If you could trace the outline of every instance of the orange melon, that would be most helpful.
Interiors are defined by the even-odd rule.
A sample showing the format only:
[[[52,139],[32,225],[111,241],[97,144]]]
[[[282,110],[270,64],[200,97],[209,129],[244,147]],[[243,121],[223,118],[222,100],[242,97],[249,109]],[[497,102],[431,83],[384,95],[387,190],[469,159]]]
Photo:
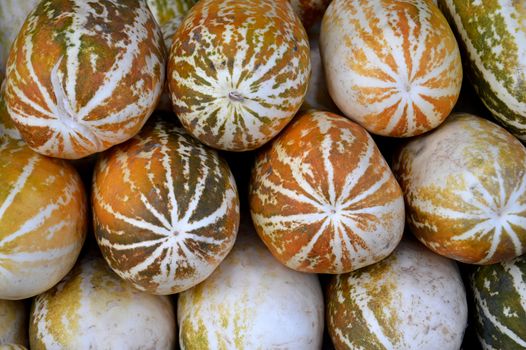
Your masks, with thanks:
[[[264,150],[259,154],[252,172],[249,197],[251,213],[257,232],[275,257],[290,268],[304,272],[327,273],[344,273],[369,265],[381,260],[391,253],[401,239],[404,226],[404,204],[401,190],[392,173],[371,137],[363,128],[343,117],[325,112],[310,112],[297,118]]]
[[[459,96],[462,80],[462,63],[457,42],[445,18],[435,4],[427,0],[333,0],[325,13],[322,24],[320,43],[329,91],[335,103],[346,116],[358,122],[372,133],[388,136],[401,137],[414,136],[430,130],[441,124],[450,113]]]
[[[487,120],[468,114],[455,114],[448,118],[447,122],[433,132],[413,139],[398,152],[393,163],[393,169],[403,190],[407,205],[407,221],[410,229],[418,239],[435,252],[466,263],[479,264],[491,264],[510,259],[526,253],[526,148],[515,138],[503,128]]]
[[[130,138],[138,132],[157,104],[163,87],[165,74],[165,52],[159,27],[144,0],[106,0],[100,1],[62,0],[42,0],[29,15],[13,45],[8,62],[6,80],[6,100],[8,111],[27,144],[35,151],[50,156],[71,159],[77,159],[109,148]]]
[[[211,274],[232,248],[236,237],[239,221],[239,203],[235,182],[228,166],[216,153],[199,143],[181,129],[161,121],[147,125],[141,133],[125,144],[115,147],[101,158],[95,169],[92,198],[96,238],[106,260],[115,272],[141,290],[157,294],[173,294],[189,288],[199,283]]]
[[[53,159],[38,154],[31,150],[20,141],[4,138],[0,143],[0,299],[24,299],[41,293],[52,287],[64,277],[74,265],[83,244],[87,228],[86,197],[82,181],[74,168],[63,160]]]
[[[310,71],[308,37],[300,21],[287,1],[264,0],[256,1],[234,0],[204,0],[198,2],[190,11],[175,35],[168,62],[168,78],[174,110],[185,128],[200,141],[214,148],[233,151],[244,151],[258,148],[275,136],[290,121],[301,105],[307,88]]]

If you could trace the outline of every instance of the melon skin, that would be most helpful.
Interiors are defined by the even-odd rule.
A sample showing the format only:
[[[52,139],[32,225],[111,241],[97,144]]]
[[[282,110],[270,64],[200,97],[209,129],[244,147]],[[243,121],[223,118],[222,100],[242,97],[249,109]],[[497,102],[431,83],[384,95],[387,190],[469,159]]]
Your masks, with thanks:
[[[19,132],[16,128],[10,117],[5,103],[4,92],[4,85],[2,84],[0,88],[0,138],[5,137],[14,139],[21,140],[22,138]]]
[[[478,337],[484,349],[526,349],[526,257],[523,256],[512,260],[488,266],[478,267],[473,273],[470,280],[475,302],[475,319],[477,323],[477,329]]]
[[[19,344],[20,346],[24,346],[28,345],[27,330],[27,314],[25,305],[23,301],[0,300],[0,349],[8,344]]]
[[[30,11],[37,5],[38,0],[2,0],[0,3],[0,84],[5,76],[5,69],[9,53],[11,46]]]
[[[468,315],[466,296],[460,273],[455,263],[431,252],[418,243],[404,240],[389,257],[376,264],[353,272],[332,277],[326,297],[327,313],[327,326],[336,350],[361,349],[409,350],[416,349],[458,350],[461,346]]]
[[[456,34],[465,59],[468,76],[479,97],[497,120],[509,131],[522,140],[526,140],[526,62],[524,58],[526,47],[526,8],[523,1],[515,1],[499,0],[493,1],[481,0],[438,0],[439,6],[446,16]]]
[[[19,344],[14,344],[11,343],[7,344],[0,344],[0,350],[26,350],[28,349],[24,346]]]
[[[236,238],[239,222],[239,201],[235,181],[226,162],[214,151],[199,143],[182,129],[163,121],[154,121],[147,124],[141,133],[126,143],[113,148],[102,156],[95,168],[92,197],[95,235],[104,257],[112,269],[122,278],[130,282],[138,289],[156,294],[171,294],[180,292],[199,283],[209,276],[230,251]]]
[[[492,264],[519,256],[526,252],[526,149],[519,141],[503,128],[487,120],[468,114],[453,114],[442,126],[430,133],[414,139],[409,142],[398,151],[393,160],[393,170],[402,188],[407,206],[407,224],[412,233],[429,248],[437,253],[462,262],[473,264]]]
[[[394,0],[336,0],[331,2],[323,18],[320,39],[320,47],[330,95],[341,111],[349,118],[359,123],[373,134],[394,137],[409,137],[424,133],[440,125],[451,112],[459,96],[462,80],[462,67],[459,49],[453,33],[442,13],[431,1],[411,0],[406,1]]]
[[[185,16],[190,9],[198,0],[147,0],[148,5],[155,19],[160,26],[163,36],[165,46],[168,50],[171,48],[173,36],[182,22]]]
[[[321,349],[323,337],[323,297],[317,275],[299,273],[285,267],[276,261],[257,237],[249,223],[245,222],[241,227],[238,239],[231,253],[212,275],[202,283],[180,294],[178,304],[179,343],[182,350],[231,349],[294,349],[310,350]]]
[[[285,265],[295,270],[314,273],[345,273],[380,261],[392,252],[402,237],[405,218],[403,196],[400,188],[387,164],[370,135],[359,125],[343,117],[331,113],[311,111],[298,117],[267,147],[258,154],[252,173],[249,194],[250,211],[257,232],[274,256]]]
[[[0,299],[25,299],[44,292],[60,281],[72,268],[79,254],[85,238],[87,227],[87,200],[83,184],[79,175],[71,165],[62,160],[48,158],[32,151],[21,141],[5,138],[0,140],[0,257]]]
[[[54,288],[36,297],[31,308],[29,333],[31,349],[175,349],[176,337],[175,313],[169,297],[151,295],[137,290],[114,274],[101,257],[91,255],[82,259],[72,272]]]
[[[43,0],[29,15],[13,45],[8,61],[6,81],[6,102],[9,113],[28,145],[37,152],[50,156],[71,159],[77,159],[105,150],[114,145],[124,142],[139,132],[158,102],[165,80],[165,52],[160,29],[144,0],[114,0],[92,1],[70,0]]]
[[[186,130],[203,143],[214,148],[230,151],[246,151],[255,149],[266,143],[284,128],[301,106],[307,89],[310,72],[308,37],[300,21],[287,1],[264,0],[258,1],[230,0],[205,0],[199,2],[191,9],[175,35],[168,62],[168,79],[174,110]]]

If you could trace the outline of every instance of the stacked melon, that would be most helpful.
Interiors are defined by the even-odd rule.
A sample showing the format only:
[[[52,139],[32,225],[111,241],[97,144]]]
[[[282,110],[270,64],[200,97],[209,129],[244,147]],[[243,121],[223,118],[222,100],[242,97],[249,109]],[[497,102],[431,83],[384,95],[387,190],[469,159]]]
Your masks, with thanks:
[[[110,348],[175,348],[178,337],[182,349],[321,349],[371,349],[445,349],[474,348],[469,340],[462,342],[469,318],[463,276],[475,301],[471,316],[483,348],[526,348],[525,268],[526,238],[526,149],[512,134],[523,137],[523,52],[526,43],[525,8],[521,2],[440,0],[399,0],[190,0],[27,0],[16,7],[8,0],[0,4],[0,80],[6,72],[0,95],[0,348],[69,349]],[[461,95],[463,63],[476,91],[472,92],[466,84]],[[477,108],[477,92],[491,112]],[[506,129],[482,117],[495,115]],[[179,294],[177,313],[171,296]]]

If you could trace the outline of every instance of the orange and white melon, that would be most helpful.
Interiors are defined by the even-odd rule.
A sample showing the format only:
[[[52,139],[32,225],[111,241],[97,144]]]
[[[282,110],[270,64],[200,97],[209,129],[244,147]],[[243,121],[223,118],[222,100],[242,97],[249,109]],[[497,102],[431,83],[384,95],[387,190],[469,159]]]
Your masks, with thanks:
[[[462,67],[459,49],[454,35],[445,18],[435,4],[428,0],[333,0],[325,13],[322,23],[320,45],[330,94],[336,104],[345,115],[359,123],[372,133],[386,136],[401,137],[415,136],[437,127],[449,115],[459,96],[462,80]]]
[[[70,159],[77,159],[109,148],[130,138],[138,132],[157,104],[163,87],[165,74],[165,52],[159,27],[144,0],[115,0],[95,1],[73,0],[43,0],[29,15],[13,45],[8,62],[6,81],[6,101],[9,113],[28,145],[34,150],[45,155]]]
[[[468,114],[454,114],[440,127],[431,133],[413,139],[400,149],[393,162],[393,169],[402,187],[407,205],[407,223],[414,235],[429,248],[437,253],[462,262],[474,264],[491,264],[510,259],[526,253],[526,148],[514,137],[503,128],[487,120]]]
[[[173,294],[192,287],[207,278],[231,250],[236,237],[239,223],[239,202],[235,181],[226,162],[221,159],[216,152],[202,145],[183,130],[164,122],[149,123],[141,133],[128,142],[113,148],[100,159],[95,170],[92,199],[96,238],[106,261],[117,274],[141,290],[156,294]]]
[[[168,78],[174,111],[190,134],[211,147],[232,151],[245,151],[258,148],[278,134],[292,118],[300,107],[307,89],[310,72],[309,48],[307,34],[288,1],[263,0],[257,1],[233,0],[204,0],[198,2],[190,11],[175,35],[168,62]]]
[[[19,132],[16,128],[10,117],[5,103],[4,92],[3,88],[5,85],[0,86],[0,138],[7,137],[20,140],[21,136]]]
[[[324,308],[322,291],[317,276],[312,274],[305,274],[288,269],[275,260],[262,243],[249,225],[241,225],[239,237],[231,253],[212,275],[202,283],[180,294],[178,301],[179,342],[182,350],[242,349],[286,349],[319,350],[322,344],[324,321]]]
[[[7,60],[11,46],[15,39],[27,16],[36,5],[39,0],[2,0],[0,3],[0,84],[5,76],[5,69]]]
[[[326,112],[309,112],[297,118],[264,150],[258,155],[252,173],[249,197],[251,214],[257,232],[275,257],[285,265],[298,271],[320,273],[345,273],[378,262],[390,254],[401,240],[404,227],[404,205],[402,192],[387,164],[370,135],[359,125],[343,117]]]
[[[86,195],[81,179],[75,169],[65,161],[46,157],[32,151],[23,142],[4,138],[0,143],[0,299],[22,299],[34,296],[51,288],[65,276],[73,266],[79,254],[85,238],[87,226]]]
[[[152,295],[137,290],[114,274],[101,257],[87,256],[57,286],[35,298],[31,309],[29,333],[31,350],[51,349],[174,349],[176,341],[176,326],[174,309],[169,297]]]
[[[21,346],[25,346],[28,345],[27,330],[27,314],[25,305],[23,301],[0,300],[0,349],[8,344],[17,344]]]
[[[336,350],[359,349],[413,350],[460,350],[467,323],[468,310],[465,290],[458,268],[454,262],[431,252],[416,242],[402,241],[391,256],[376,264],[350,273],[332,277],[327,292],[327,327]]]

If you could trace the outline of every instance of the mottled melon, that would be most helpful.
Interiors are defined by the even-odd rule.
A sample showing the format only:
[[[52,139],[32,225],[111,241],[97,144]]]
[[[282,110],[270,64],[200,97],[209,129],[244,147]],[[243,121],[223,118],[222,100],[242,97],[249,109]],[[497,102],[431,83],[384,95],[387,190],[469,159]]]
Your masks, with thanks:
[[[39,0],[2,0],[0,3],[0,84],[5,76],[5,69],[7,60],[11,46],[30,11],[35,7]]]
[[[20,141],[5,138],[0,140],[0,299],[22,299],[34,296],[52,287],[64,277],[74,265],[83,244],[87,227],[86,194],[81,180],[74,167],[62,160],[48,158],[32,151]]]
[[[216,152],[200,144],[183,130],[164,122],[148,123],[143,131],[126,143],[113,148],[100,159],[95,170],[92,199],[96,238],[106,260],[115,272],[141,290],[157,294],[172,294],[190,288],[207,278],[231,250],[237,234],[239,219],[239,202],[235,181],[226,162],[221,159]]]
[[[9,113],[28,145],[37,152],[50,156],[72,159],[80,158],[109,148],[130,138],[138,132],[157,104],[164,84],[165,70],[165,52],[159,27],[144,0],[42,0],[30,14],[13,45],[8,62],[6,80],[6,101]]]
[[[459,350],[467,323],[467,304],[465,291],[459,271],[454,262],[434,254],[416,242],[402,241],[392,255],[377,264],[346,274],[333,277],[329,285],[327,296],[327,328],[337,350],[356,349],[401,350]]]
[[[154,17],[160,26],[163,36],[165,45],[167,49],[171,48],[173,36],[183,20],[185,16],[190,9],[198,0],[147,0],[148,5]]]
[[[495,349],[526,349],[526,255],[510,261],[488,266],[478,267],[471,277],[471,284],[475,302],[475,318],[477,322],[477,333],[483,348],[488,350]]]
[[[242,226],[238,239],[231,253],[212,275],[201,284],[180,294],[178,302],[178,316],[180,345],[182,350],[285,349],[317,350],[321,349],[323,329],[323,296],[317,276],[312,274],[304,274],[290,270],[277,262],[259,240],[248,224]]]
[[[510,259],[526,253],[526,149],[516,138],[499,126],[487,120],[468,114],[457,114],[451,116],[444,125],[430,133],[411,140],[394,156],[393,169],[403,190],[407,205],[407,221],[410,229],[420,241],[437,253],[466,263],[481,264],[490,264]]]
[[[456,40],[446,20],[440,11],[430,0],[333,0],[323,18],[320,41],[329,92],[335,103],[346,116],[356,121],[373,133],[386,136],[400,137],[415,136],[437,127],[449,115],[459,96],[462,80],[461,58]]]
[[[526,2],[522,0],[518,1],[504,0],[438,0],[439,5],[446,15],[451,25],[455,30],[465,58],[468,74],[475,89],[482,100],[495,117],[502,124],[511,132],[524,141],[526,136]]]
[[[10,117],[5,103],[4,95],[4,91],[3,87],[6,85],[2,85],[0,88],[0,138],[7,137],[20,140],[21,136],[19,132],[16,128]]]
[[[198,2],[190,11],[175,35],[168,62],[168,78],[174,110],[185,128],[195,137],[211,147],[233,151],[244,151],[258,148],[275,136],[290,121],[301,105],[308,86],[310,67],[308,37],[300,21],[287,1],[265,0],[254,1],[238,0],[204,0]]]
[[[377,262],[391,253],[401,239],[404,226],[404,204],[401,190],[392,173],[370,135],[363,128],[343,117],[326,112],[309,112],[297,118],[264,150],[259,154],[252,172],[249,197],[251,213],[257,232],[275,257],[290,268],[304,272],[327,273],[344,273]]]
[[[26,308],[23,301],[0,300],[0,350],[3,345],[12,344],[18,344],[22,346],[28,345],[27,330],[27,315]]]
[[[114,274],[101,258],[90,256],[82,260],[57,286],[35,298],[31,309],[29,334],[31,350],[51,349],[175,349],[176,331],[175,316],[172,303],[168,297],[151,295],[137,290]]]

